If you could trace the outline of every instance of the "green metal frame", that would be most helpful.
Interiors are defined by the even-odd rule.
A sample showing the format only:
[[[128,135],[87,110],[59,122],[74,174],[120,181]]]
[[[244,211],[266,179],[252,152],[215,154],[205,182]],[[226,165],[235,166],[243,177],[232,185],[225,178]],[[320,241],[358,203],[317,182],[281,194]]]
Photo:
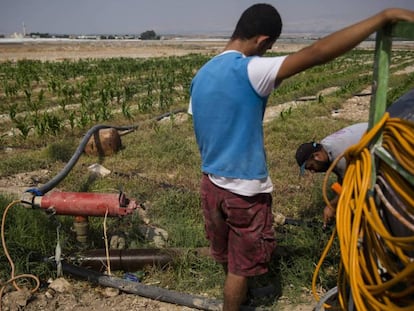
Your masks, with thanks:
[[[394,38],[409,40],[414,40],[414,23],[404,22],[400,22],[393,24],[389,24],[376,33],[376,43],[374,61],[374,68],[372,90],[372,96],[370,104],[369,119],[368,128],[370,129],[381,120],[386,110],[387,98],[387,92],[389,76],[389,70],[391,59],[392,42]],[[382,133],[380,133],[374,142],[373,150],[374,154],[393,168],[412,185],[414,186],[414,176],[404,170],[392,156],[381,146],[382,142]],[[376,177],[376,167],[374,162],[372,170],[372,186],[374,186]]]

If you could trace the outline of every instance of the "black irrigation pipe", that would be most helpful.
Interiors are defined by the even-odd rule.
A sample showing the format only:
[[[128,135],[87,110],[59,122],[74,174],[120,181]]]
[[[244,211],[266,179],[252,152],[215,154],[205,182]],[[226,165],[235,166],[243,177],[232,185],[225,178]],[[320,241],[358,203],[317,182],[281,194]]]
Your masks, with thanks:
[[[67,263],[63,260],[62,265],[63,272],[71,274],[102,286],[116,288],[125,293],[133,294],[163,302],[185,306],[202,310],[213,311],[217,311],[222,310],[222,301],[220,300],[207,298],[202,296],[197,296],[179,292],[128,280],[106,275],[98,272]],[[241,306],[240,311],[266,311],[263,309],[258,307],[248,306]]]

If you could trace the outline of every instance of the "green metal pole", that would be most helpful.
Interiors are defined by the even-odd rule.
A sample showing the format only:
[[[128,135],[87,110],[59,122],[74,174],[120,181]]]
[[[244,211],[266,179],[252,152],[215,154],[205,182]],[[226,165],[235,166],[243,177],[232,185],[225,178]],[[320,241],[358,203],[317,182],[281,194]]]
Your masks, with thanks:
[[[376,38],[373,79],[372,90],[372,95],[369,114],[369,123],[368,128],[371,129],[383,116],[386,110],[387,92],[389,73],[390,59],[390,55],[392,43],[392,39],[391,35],[393,26],[389,25],[378,31]]]

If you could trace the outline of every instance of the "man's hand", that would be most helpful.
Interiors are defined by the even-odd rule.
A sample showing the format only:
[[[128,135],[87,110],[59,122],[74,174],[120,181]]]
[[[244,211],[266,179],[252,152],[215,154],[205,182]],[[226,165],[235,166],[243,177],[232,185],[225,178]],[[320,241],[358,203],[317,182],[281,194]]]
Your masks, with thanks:
[[[339,199],[339,195],[337,195],[332,199],[330,201],[330,207],[329,205],[325,206],[323,214],[323,229],[326,229],[327,225],[335,218],[336,214],[336,210]]]
[[[325,229],[326,228],[328,223],[329,223],[335,218],[336,212],[334,209],[328,206],[325,206],[323,213],[323,229]]]

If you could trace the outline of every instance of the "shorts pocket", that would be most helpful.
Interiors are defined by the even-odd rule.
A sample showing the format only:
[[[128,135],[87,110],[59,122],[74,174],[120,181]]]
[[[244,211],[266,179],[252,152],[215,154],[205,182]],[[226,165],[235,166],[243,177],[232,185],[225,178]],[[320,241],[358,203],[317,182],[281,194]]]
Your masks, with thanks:
[[[250,226],[254,218],[255,214],[251,207],[255,206],[250,202],[241,198],[237,197],[235,198],[230,198],[225,200],[223,204],[223,210],[226,215],[226,222],[231,226],[237,228],[246,228]]]

